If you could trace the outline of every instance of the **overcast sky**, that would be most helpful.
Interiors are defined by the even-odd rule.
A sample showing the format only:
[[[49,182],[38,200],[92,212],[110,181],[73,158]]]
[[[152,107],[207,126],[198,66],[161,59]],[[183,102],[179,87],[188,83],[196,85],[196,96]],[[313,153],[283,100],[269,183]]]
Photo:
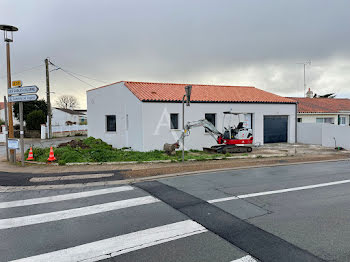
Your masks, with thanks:
[[[81,109],[86,107],[86,90],[109,83],[122,80],[185,83],[194,83],[240,85],[249,85],[284,96],[303,96],[303,66],[297,63],[312,60],[311,66],[307,66],[307,85],[318,94],[336,92],[337,97],[350,97],[350,0],[324,0],[279,0],[209,1],[173,0],[135,1],[97,0],[0,0],[0,24],[10,24],[18,27],[19,31],[14,34],[14,41],[11,45],[12,80],[23,80],[24,85],[36,85],[40,88],[39,97],[45,98],[45,73],[44,60],[47,56],[56,65],[76,75],[88,84],[79,81],[61,70],[50,72],[52,96],[53,101],[63,94],[75,95],[79,100]],[[5,47],[1,35],[0,50],[0,96],[4,96],[6,92],[6,64]]]

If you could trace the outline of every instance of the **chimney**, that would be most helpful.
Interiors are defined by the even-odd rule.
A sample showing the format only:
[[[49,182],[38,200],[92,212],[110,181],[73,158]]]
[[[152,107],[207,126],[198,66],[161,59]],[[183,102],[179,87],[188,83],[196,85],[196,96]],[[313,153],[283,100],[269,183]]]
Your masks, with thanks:
[[[306,97],[309,98],[313,98],[313,92],[309,89],[311,88],[309,88],[306,94]]]

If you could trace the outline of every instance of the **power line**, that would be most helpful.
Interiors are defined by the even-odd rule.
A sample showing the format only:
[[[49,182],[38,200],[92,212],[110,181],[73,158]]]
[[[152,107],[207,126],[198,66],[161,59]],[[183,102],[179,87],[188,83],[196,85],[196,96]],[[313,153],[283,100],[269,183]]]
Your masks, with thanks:
[[[80,74],[73,72],[69,70],[65,69],[65,71],[69,72],[75,75],[78,75],[85,78],[95,81],[107,84],[108,82],[100,80],[93,78]]]
[[[84,83],[94,88],[97,86],[94,86],[81,79],[69,72],[61,68],[61,70],[71,76]]]
[[[19,72],[12,73],[11,75],[15,75],[19,74],[32,70],[36,69],[43,66],[43,64],[39,65],[38,65],[24,70]],[[7,76],[3,76],[1,77],[0,78],[4,78]]]
[[[67,74],[86,84],[94,88],[96,87],[92,85],[83,80],[69,72],[63,69],[63,68],[56,65],[50,61],[49,62],[50,64],[56,67],[57,70],[61,70]]]
[[[68,70],[64,69],[63,68],[56,65],[50,61],[50,64],[56,67],[57,68],[51,71],[57,70],[61,70],[67,74],[86,84],[94,88],[96,87],[76,76],[77,75],[87,78],[91,80],[96,81],[103,83],[107,83],[107,82],[99,80],[76,73],[73,72]]]

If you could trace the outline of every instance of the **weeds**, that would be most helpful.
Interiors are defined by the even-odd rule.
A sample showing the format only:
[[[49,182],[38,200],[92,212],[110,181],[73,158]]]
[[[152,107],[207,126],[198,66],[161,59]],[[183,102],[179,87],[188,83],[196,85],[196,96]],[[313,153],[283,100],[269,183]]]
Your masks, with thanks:
[[[164,151],[156,150],[145,152],[134,151],[129,148],[115,149],[110,145],[104,142],[100,139],[97,139],[90,137],[83,140],[77,139],[81,147],[78,146],[74,148],[69,145],[54,149],[55,157],[57,158],[59,165],[65,165],[66,163],[85,162],[112,162],[131,161],[140,162],[156,160],[169,160],[173,162],[181,161],[181,151],[177,151],[174,156],[169,156],[164,153]],[[227,157],[231,154],[211,154],[197,150],[191,150],[189,151],[185,151],[185,160],[194,159],[203,161],[211,159]],[[35,161],[46,162],[49,155],[50,148],[33,148],[33,152]],[[27,158],[29,150],[24,154]],[[82,148],[84,144],[86,147]]]

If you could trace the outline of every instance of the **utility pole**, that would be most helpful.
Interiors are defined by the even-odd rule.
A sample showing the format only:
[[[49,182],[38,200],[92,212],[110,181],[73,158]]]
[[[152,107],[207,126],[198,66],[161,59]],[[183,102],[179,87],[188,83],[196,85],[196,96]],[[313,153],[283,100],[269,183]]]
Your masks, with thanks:
[[[306,85],[306,65],[311,65],[311,61],[305,61],[307,62],[297,63],[298,64],[302,64],[303,66],[303,71],[304,75],[303,73],[304,79],[304,97],[306,97],[306,88],[307,90]]]
[[[10,89],[11,87],[11,76],[10,55],[10,42],[13,42],[13,32],[18,31],[18,28],[10,25],[0,25],[0,30],[4,31],[4,40],[6,43],[7,68],[7,88]],[[10,138],[14,138],[13,119],[13,103],[9,102],[8,103],[8,122],[9,120],[8,137]],[[15,164],[16,158],[15,151],[14,149],[10,149],[10,162],[14,162]]]
[[[184,103],[185,105],[185,98],[186,100],[186,105],[189,106],[190,106],[190,100],[192,87],[191,85],[187,85],[186,87],[185,85],[185,92],[186,92],[184,96],[183,95],[182,104],[182,163],[184,163],[184,161],[185,139],[186,132],[185,127],[185,108]]]
[[[49,59],[47,58],[45,59],[46,75],[46,85],[47,103],[48,121],[48,138],[52,138],[52,134],[51,117],[52,117],[51,112],[50,92],[49,72]]]
[[[304,62],[303,66],[304,70],[304,97],[306,97],[306,84],[305,69],[306,65]]]
[[[185,141],[185,131],[186,133],[185,128],[185,105],[184,107],[186,95],[184,95],[182,101],[182,142],[181,140],[182,144],[182,163],[184,163],[184,153],[185,143],[184,145]]]

